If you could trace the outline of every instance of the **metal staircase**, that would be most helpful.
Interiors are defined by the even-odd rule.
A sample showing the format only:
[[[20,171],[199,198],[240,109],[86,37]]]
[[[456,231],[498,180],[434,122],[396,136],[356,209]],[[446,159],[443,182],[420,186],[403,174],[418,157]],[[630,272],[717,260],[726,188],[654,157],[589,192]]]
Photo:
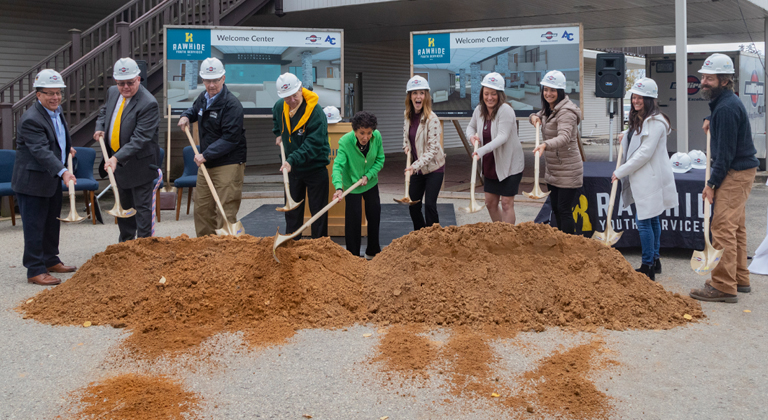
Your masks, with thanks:
[[[163,25],[201,25],[238,26],[267,4],[270,0],[132,0],[86,31],[70,30],[71,41],[66,44],[9,83],[0,88],[0,149],[15,149],[16,124],[25,111],[34,103],[35,95],[33,85],[35,75],[42,69],[51,68],[60,72],[67,86],[61,107],[69,123],[73,146],[85,146],[91,143],[97,114],[105,99],[106,90],[112,85],[112,66],[119,57],[129,57],[147,62],[147,86],[152,93],[156,93],[162,86],[163,48]]]

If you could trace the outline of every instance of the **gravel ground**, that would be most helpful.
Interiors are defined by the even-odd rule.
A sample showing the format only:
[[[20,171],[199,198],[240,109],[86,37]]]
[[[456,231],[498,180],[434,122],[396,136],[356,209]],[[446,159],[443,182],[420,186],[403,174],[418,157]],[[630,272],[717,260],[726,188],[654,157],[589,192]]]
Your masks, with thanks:
[[[448,394],[440,375],[432,374],[430,380],[387,381],[370,360],[380,335],[374,326],[357,326],[338,331],[302,330],[287,345],[260,350],[248,350],[238,335],[220,335],[205,343],[195,355],[151,363],[123,358],[117,347],[125,334],[109,327],[54,327],[21,318],[14,308],[43,289],[27,284],[21,258],[23,245],[22,228],[7,221],[0,223],[0,279],[3,291],[0,302],[0,419],[49,419],[63,414],[68,394],[95,380],[128,371],[173,375],[184,380],[184,385],[204,398],[203,417],[219,419],[260,418],[301,420],[306,413],[317,419],[438,419],[503,418],[507,416],[485,402],[459,400]],[[768,357],[768,310],[765,276],[752,275],[752,294],[740,294],[738,304],[702,304],[708,319],[690,326],[666,331],[601,331],[597,334],[606,341],[610,357],[621,364],[609,370],[599,371],[592,375],[599,388],[615,399],[615,418],[648,419],[675,419],[768,418]],[[542,333],[522,333],[513,339],[495,341],[492,346],[502,356],[498,367],[500,376],[508,379],[535,366],[535,362],[553,352],[589,341],[594,336],[550,329]],[[62,226],[61,257],[65,263],[79,266],[117,240],[117,225],[92,225],[85,223]],[[690,251],[662,250],[664,273],[656,278],[668,290],[685,293],[691,288],[700,286],[705,278],[690,271]],[[768,188],[756,185],[748,203],[747,214],[750,255],[765,236]],[[194,235],[192,215],[173,221],[173,212],[167,211],[158,227],[158,236]],[[541,205],[522,201],[516,204],[518,222],[533,220]],[[459,225],[489,220],[486,210],[475,214],[456,213]],[[243,200],[240,213],[241,217],[263,204],[279,202],[275,199]],[[625,251],[626,258],[635,266],[639,265],[640,249]],[[464,207],[467,200],[439,200]],[[384,203],[399,196],[382,194]],[[434,336],[445,338],[445,333],[437,331]],[[101,206],[107,209],[112,205],[104,201]]]

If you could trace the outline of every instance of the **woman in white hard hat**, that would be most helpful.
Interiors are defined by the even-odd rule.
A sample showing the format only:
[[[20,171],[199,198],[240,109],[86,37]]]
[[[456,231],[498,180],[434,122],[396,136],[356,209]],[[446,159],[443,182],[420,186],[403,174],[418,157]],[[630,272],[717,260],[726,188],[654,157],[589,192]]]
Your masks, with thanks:
[[[514,197],[518,192],[524,166],[524,160],[522,148],[518,138],[515,113],[511,105],[507,103],[504,88],[505,84],[502,76],[494,72],[486,75],[481,82],[480,99],[465,133],[472,143],[479,141],[482,145],[473,155],[473,159],[482,159],[482,171],[484,179],[485,202],[492,220],[514,224],[516,220],[514,208]]]
[[[353,130],[340,138],[338,150],[333,166],[332,180],[335,190],[334,199],[343,199],[343,192],[359,180],[363,179],[363,183],[346,196],[345,219],[345,235],[346,249],[356,256],[360,256],[361,240],[362,200],[365,204],[365,213],[368,223],[368,240],[364,258],[370,260],[381,251],[379,241],[379,232],[381,209],[378,182],[378,174],[385,162],[381,133],[377,129],[377,119],[375,115],[364,110],[355,114],[350,120]]]
[[[621,198],[626,209],[634,202],[636,206],[635,216],[640,237],[642,250],[642,265],[637,271],[647,275],[651,280],[655,280],[655,274],[661,272],[661,265],[659,255],[661,229],[659,215],[665,211],[678,205],[678,197],[673,172],[669,162],[666,144],[670,126],[669,119],[660,112],[657,101],[658,93],[657,85],[652,79],[642,78],[634,83],[630,90],[632,107],[629,116],[629,129],[622,133],[623,162],[613,175],[611,180],[621,179],[622,185]]]
[[[583,162],[579,146],[578,132],[581,110],[569,98],[565,93],[566,79],[562,72],[555,70],[547,73],[540,83],[542,87],[541,97],[542,109],[528,118],[533,126],[541,125],[543,141],[533,152],[544,155],[546,162],[545,178],[550,194],[550,202],[557,228],[565,233],[574,234],[575,225],[572,213],[579,189],[583,184]]]
[[[437,210],[437,199],[443,181],[445,161],[445,155],[440,141],[441,137],[441,127],[438,117],[432,110],[432,104],[429,85],[426,79],[420,76],[415,76],[407,82],[405,105],[405,112],[403,134],[403,149],[407,155],[411,153],[412,163],[404,171],[411,174],[409,192],[410,199],[419,202],[408,207],[415,231],[440,222]],[[421,215],[422,202],[424,203],[425,215]]]

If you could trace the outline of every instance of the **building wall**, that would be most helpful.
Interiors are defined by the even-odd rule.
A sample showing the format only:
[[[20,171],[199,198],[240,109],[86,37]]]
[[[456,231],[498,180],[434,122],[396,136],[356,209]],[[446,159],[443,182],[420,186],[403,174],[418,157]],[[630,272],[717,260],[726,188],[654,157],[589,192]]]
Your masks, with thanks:
[[[107,0],[96,2],[86,2],[74,1],[67,3],[59,1],[47,1],[3,0],[0,15],[0,61],[4,64],[0,65],[0,87],[9,82],[50,54],[70,40],[69,29],[76,28],[84,31],[120,7],[123,1]]]

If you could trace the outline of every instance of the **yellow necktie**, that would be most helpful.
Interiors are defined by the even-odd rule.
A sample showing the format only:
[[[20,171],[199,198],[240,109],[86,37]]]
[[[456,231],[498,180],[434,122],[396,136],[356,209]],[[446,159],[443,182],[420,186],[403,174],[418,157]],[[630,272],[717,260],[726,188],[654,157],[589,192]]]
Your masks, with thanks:
[[[117,152],[120,146],[119,136],[120,130],[121,118],[125,103],[125,99],[123,96],[122,101],[117,113],[113,127],[111,135],[111,147],[114,152]]]

